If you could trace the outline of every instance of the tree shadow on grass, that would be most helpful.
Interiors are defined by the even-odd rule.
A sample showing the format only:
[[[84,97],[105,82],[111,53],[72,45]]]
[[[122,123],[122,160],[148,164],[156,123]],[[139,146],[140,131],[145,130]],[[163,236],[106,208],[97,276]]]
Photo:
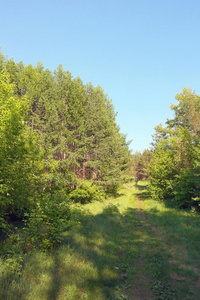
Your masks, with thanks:
[[[32,299],[43,299],[47,300],[68,299],[119,299],[120,294],[115,289],[123,285],[129,273],[135,273],[138,257],[148,260],[149,264],[147,274],[160,282],[160,292],[165,293],[166,299],[171,299],[169,287],[166,282],[170,284],[181,291],[179,295],[186,296],[192,288],[194,295],[198,295],[200,289],[196,285],[199,279],[198,273],[200,269],[198,254],[200,250],[200,235],[199,216],[183,213],[177,210],[163,211],[152,208],[144,213],[152,227],[146,228],[139,218],[139,208],[128,208],[125,213],[121,214],[116,205],[108,205],[102,213],[94,216],[83,212],[79,215],[81,223],[69,231],[64,238],[64,243],[57,249],[50,253],[38,255],[31,263],[31,257],[27,257],[27,261],[22,272],[22,279],[18,280],[19,289],[18,293],[10,283],[6,285],[10,294],[14,295],[9,299],[28,299],[29,294],[33,295]],[[30,279],[30,286],[23,289],[23,277],[27,277],[30,269],[30,278],[26,280],[26,285]],[[38,290],[38,297],[34,296],[33,286],[31,282],[35,282],[35,286]],[[2,294],[2,299],[6,299],[8,293]],[[43,265],[42,258],[49,259]],[[149,252],[144,253],[145,244]],[[126,292],[131,295],[131,288]],[[137,272],[134,280],[137,282]],[[43,285],[40,283],[46,280]],[[43,277],[45,273],[48,277]],[[173,299],[182,299],[174,297]]]
[[[111,195],[115,198],[118,198],[124,196],[125,196],[125,194],[120,192],[117,192],[113,195]]]
[[[83,259],[90,262],[88,268],[91,268],[91,273],[86,271],[84,281],[77,278],[79,281],[79,289],[86,293],[89,291],[94,295],[99,289],[102,295],[102,299],[116,299],[113,290],[119,283],[120,279],[119,268],[119,250],[122,238],[122,231],[123,217],[119,212],[117,207],[112,205],[103,213],[89,218],[79,226],[78,232],[74,233],[73,231],[69,233],[65,241],[76,254],[79,259]],[[85,267],[87,270],[87,262]],[[100,295],[96,297],[100,299]],[[80,274],[81,270],[79,270]]]
[[[141,200],[144,200],[148,198],[149,196],[150,198],[150,195],[148,191],[147,190],[147,185],[145,185],[137,184],[136,187],[139,191],[140,192],[136,192],[134,195],[136,194]]]
[[[143,184],[136,183],[136,189],[137,187],[140,191],[145,190],[146,190],[147,186],[146,188],[146,185],[141,185]]]
[[[52,275],[51,287],[48,292],[48,299],[54,300],[58,299],[61,287],[61,276],[59,270],[62,264],[62,261],[61,263],[59,255],[57,251],[56,250],[53,254],[54,268],[53,266]]]
[[[178,281],[183,278],[177,274],[176,286],[182,290],[181,295],[184,296],[184,293],[189,294],[191,283],[190,277],[195,281],[197,277],[194,272],[190,271],[190,259],[185,257],[185,261],[183,261],[183,257],[179,257],[180,248],[185,239],[191,235],[192,229],[188,228],[182,241],[180,241],[183,231],[184,223],[193,223],[193,217],[185,216],[179,216],[178,212],[174,213],[166,212],[160,213],[154,210],[147,211],[146,217],[156,226],[160,224],[163,228],[168,227],[167,232],[170,236],[165,240],[173,245],[174,241],[174,227],[177,231],[176,244],[176,255],[171,253],[170,247],[163,246],[160,236],[153,231],[144,233],[144,228],[142,224],[138,224],[136,216],[139,210],[134,208],[129,208],[123,216],[116,211],[116,207],[113,207],[114,215],[108,208],[101,214],[97,215],[81,225],[79,229],[79,236],[84,237],[82,241],[71,231],[65,241],[78,256],[90,261],[97,272],[95,277],[91,274],[82,281],[78,281],[79,289],[85,292],[88,290],[91,294],[95,294],[99,288],[102,293],[102,299],[117,299],[113,289],[122,283],[122,278],[123,270],[116,271],[115,267],[119,267],[122,262],[122,257],[120,253],[120,248],[123,244],[123,251],[127,259],[128,252],[133,254],[137,250],[141,251],[145,242],[150,245],[149,251],[146,255],[150,257],[149,262],[155,261],[155,264],[150,265],[149,273],[156,279],[161,279],[156,274],[162,273],[162,278],[163,282],[160,288],[162,293],[168,298],[172,297],[176,298],[170,288],[174,284],[174,280],[171,276],[171,269],[175,275],[181,267],[185,282]],[[134,269],[135,262],[135,258],[129,258],[128,264]],[[198,243],[197,248],[200,252],[200,243]],[[146,235],[144,242],[143,241],[143,236]]]
[[[117,299],[115,287],[122,285],[125,272],[121,266],[124,259],[128,260],[128,264],[133,270],[138,258],[131,255],[128,259],[128,253],[134,254],[139,251],[138,255],[141,256],[141,252],[146,243],[149,252],[145,254],[149,264],[148,269],[148,276],[152,276],[151,280],[155,282],[158,281],[162,282],[159,288],[153,292],[165,295],[166,299],[180,299],[190,295],[192,289],[195,297],[197,297],[200,291],[198,284],[200,281],[200,265],[198,254],[200,251],[200,217],[196,214],[192,215],[186,212],[175,209],[171,209],[160,211],[155,207],[145,211],[145,216],[152,226],[145,229],[143,223],[138,218],[140,211],[138,208],[128,208],[124,214],[121,215],[116,205],[111,205],[106,207],[102,213],[94,216],[82,214],[82,221],[80,225],[69,232],[65,239],[65,244],[69,246],[76,259],[75,267],[71,272],[78,288],[82,294],[88,293],[89,299],[99,291],[102,292],[95,299]],[[146,190],[146,186],[138,184],[137,187],[140,191],[139,196],[143,201],[148,201],[149,194]],[[90,263],[87,272],[87,265],[79,266],[81,260]],[[170,285],[177,291],[177,298],[170,289]]]

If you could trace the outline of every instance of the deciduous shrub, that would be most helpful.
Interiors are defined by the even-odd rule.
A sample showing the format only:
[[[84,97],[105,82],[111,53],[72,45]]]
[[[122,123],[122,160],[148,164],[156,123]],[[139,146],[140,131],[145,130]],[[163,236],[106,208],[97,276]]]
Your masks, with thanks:
[[[93,184],[93,182],[89,181],[82,181],[77,190],[73,190],[70,194],[69,196],[72,201],[84,204],[95,200],[100,201],[101,201],[105,198],[105,194],[102,188],[97,186],[98,185]]]
[[[191,171],[186,171],[178,176],[178,181],[175,187],[174,188],[174,193],[175,197],[174,199],[176,204],[180,207],[185,208],[189,208],[193,206],[196,206],[199,210],[200,200],[200,175],[195,173],[194,171],[190,170]]]
[[[26,214],[27,220],[25,220],[26,226],[23,230],[25,235],[26,243],[26,248],[38,248],[44,250],[54,247],[56,244],[60,243],[61,239],[62,232],[69,229],[74,223],[70,219],[71,213],[69,197],[65,193],[61,192],[57,192],[52,195],[47,196],[39,202],[37,203],[36,208],[31,211],[31,212]]]

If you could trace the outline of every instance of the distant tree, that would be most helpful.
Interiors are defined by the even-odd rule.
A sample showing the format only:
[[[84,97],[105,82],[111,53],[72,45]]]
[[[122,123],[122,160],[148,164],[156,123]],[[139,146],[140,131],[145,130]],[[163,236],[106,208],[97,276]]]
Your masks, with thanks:
[[[169,129],[165,127],[163,127],[161,123],[154,128],[155,131],[153,135],[152,136],[153,141],[151,142],[152,150],[153,151],[154,151],[156,147],[161,140],[166,140],[168,138],[169,134]]]
[[[151,160],[151,156],[152,152],[148,149],[145,149],[142,153],[140,152],[136,152],[133,156],[133,161],[132,165],[133,171],[133,175],[135,178],[136,182],[138,182],[140,180],[146,179],[145,180],[149,178],[148,170],[148,166]]]

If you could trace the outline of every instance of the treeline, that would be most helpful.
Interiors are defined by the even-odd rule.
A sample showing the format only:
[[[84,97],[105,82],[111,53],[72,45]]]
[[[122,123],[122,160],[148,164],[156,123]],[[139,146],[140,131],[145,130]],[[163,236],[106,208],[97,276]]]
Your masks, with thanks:
[[[47,249],[53,242],[53,237],[57,240],[59,231],[63,224],[70,226],[70,201],[76,201],[85,202],[100,198],[103,193],[114,193],[118,187],[126,178],[125,172],[130,164],[131,155],[125,135],[121,134],[115,119],[116,115],[111,101],[100,86],[95,87],[90,83],[84,85],[79,77],[74,79],[69,71],[64,71],[61,65],[53,72],[44,68],[40,62],[35,66],[30,65],[26,66],[21,62],[16,64],[13,59],[7,59],[1,51],[0,56],[0,229],[9,230],[9,220],[16,217],[29,222],[26,229],[30,227],[29,233],[34,237],[41,227],[42,234],[36,242],[46,244]]]
[[[132,167],[131,170],[132,175],[134,178],[136,183],[141,180],[149,180],[149,172],[148,168],[151,160],[152,151],[148,149],[145,149],[142,153],[138,151],[136,151],[133,155],[131,166]]]
[[[161,123],[155,129],[155,133],[153,137],[153,146],[151,158],[151,162],[149,165],[150,185],[149,189],[152,197],[159,200],[173,203],[182,208],[189,208],[193,207],[195,210],[199,210],[200,200],[200,97],[191,89],[183,88],[182,93],[177,94],[176,97],[178,104],[170,106],[174,113],[174,118],[166,120],[166,125],[164,128]]]

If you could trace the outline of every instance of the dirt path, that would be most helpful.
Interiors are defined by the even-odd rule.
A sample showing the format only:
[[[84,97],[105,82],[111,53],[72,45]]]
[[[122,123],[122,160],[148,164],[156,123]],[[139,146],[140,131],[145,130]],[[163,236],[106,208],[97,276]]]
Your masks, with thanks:
[[[78,214],[74,214],[74,219],[78,224],[64,233],[64,239],[60,247],[47,253],[33,252],[30,256],[26,255],[20,277],[18,275],[13,281],[5,276],[1,278],[0,293],[0,299],[31,300],[73,300],[77,299],[98,300],[184,300],[198,300],[200,293],[200,264],[199,260],[200,246],[200,223],[198,215],[167,208],[162,204],[146,197],[145,182],[136,187],[131,183],[126,184],[116,197],[108,199],[104,202],[93,202],[82,207]],[[7,284],[9,288],[1,289]]]
[[[133,266],[131,267],[135,269],[135,275],[136,275],[133,279],[132,286],[126,292],[128,299],[140,300],[163,299],[176,299],[175,294],[171,286],[171,282],[162,282],[159,277],[160,271],[165,264],[160,257],[160,253],[165,252],[162,236],[158,229],[150,224],[147,216],[143,208],[143,201],[140,196],[140,190],[137,194],[136,203],[136,207],[135,220],[134,225],[132,229],[132,237],[136,246],[138,253]]]
[[[144,234],[141,239],[142,244],[141,251],[137,260],[134,266],[134,268],[136,268],[137,277],[135,279],[134,285],[133,289],[129,291],[129,295],[130,299],[139,300],[147,300],[154,299],[154,296],[151,287],[151,283],[148,275],[146,271],[146,258],[147,252],[146,241],[146,237]],[[137,201],[138,200],[136,218],[140,221],[142,225],[139,230],[141,231],[142,230],[146,231],[149,224],[148,224],[144,213],[142,209],[141,210],[142,205],[142,201],[139,196],[139,193]],[[138,227],[136,226],[132,229],[136,232],[138,231]]]
[[[136,268],[136,276],[133,281],[133,286],[127,293],[129,299],[143,300],[148,299],[164,299],[168,300],[183,299],[199,299],[200,283],[200,268],[192,261],[196,255],[196,250],[190,252],[185,238],[181,234],[182,232],[189,240],[198,232],[190,225],[195,220],[195,216],[193,217],[172,209],[171,210],[156,208],[156,203],[151,201],[151,209],[148,209],[148,199],[146,198],[145,189],[141,188],[137,193],[136,206],[136,213],[137,223],[141,225],[133,227],[134,232],[133,236],[138,247],[139,252],[137,258],[133,267]],[[183,231],[183,228],[187,228],[188,232]],[[140,236],[140,240],[136,239]],[[174,213],[175,219],[173,218]]]

